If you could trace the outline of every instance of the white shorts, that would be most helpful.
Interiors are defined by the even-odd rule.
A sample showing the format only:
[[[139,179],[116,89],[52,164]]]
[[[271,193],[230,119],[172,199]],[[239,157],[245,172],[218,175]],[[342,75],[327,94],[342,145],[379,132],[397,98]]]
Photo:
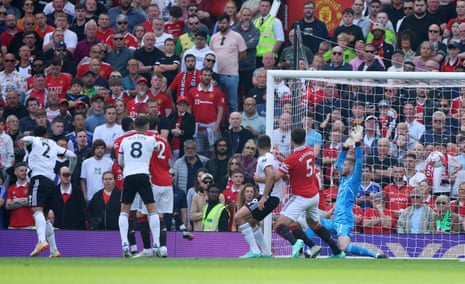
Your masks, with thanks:
[[[319,212],[318,208],[319,200],[319,194],[317,194],[311,198],[305,198],[301,196],[297,196],[295,195],[291,197],[284,207],[280,213],[286,217],[294,221],[294,222],[298,220],[299,217],[303,212],[305,217],[315,221],[316,223],[319,219]]]
[[[174,202],[174,198],[173,187],[171,186],[161,186],[153,185],[152,183],[152,189],[156,205],[157,211],[159,213],[169,213],[169,214],[173,213]]]

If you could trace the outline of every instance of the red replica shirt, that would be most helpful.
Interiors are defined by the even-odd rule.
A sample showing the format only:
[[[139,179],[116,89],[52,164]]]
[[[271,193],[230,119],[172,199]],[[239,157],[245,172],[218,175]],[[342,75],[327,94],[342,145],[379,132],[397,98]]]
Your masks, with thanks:
[[[403,186],[399,188],[394,184],[390,184],[386,186],[385,186],[383,190],[383,192],[387,198],[386,203],[386,208],[392,210],[396,211],[398,210],[407,208],[409,204],[409,198],[408,198],[410,190],[412,189],[407,186]]]
[[[384,215],[389,216],[391,217],[392,221],[392,223],[391,229],[387,228],[384,228],[381,223],[379,223],[371,227],[364,227],[364,233],[371,234],[388,234],[393,233],[393,229],[392,228],[396,228],[396,219],[391,210],[389,210],[385,208],[383,211]],[[362,223],[364,220],[368,220],[380,218],[380,214],[379,214],[378,210],[371,208],[366,208],[366,209],[363,215],[363,218]]]
[[[166,110],[169,109],[173,110],[173,105],[171,99],[163,92],[159,92],[158,94],[154,95],[150,92],[149,91],[149,96],[153,97],[156,99],[159,109],[159,111],[162,115],[167,117]]]
[[[295,149],[294,152],[287,157],[280,166],[279,171],[285,174],[289,175],[290,186],[293,194],[307,198],[310,198],[319,193],[319,185],[317,177],[315,173],[315,156],[313,148],[306,146],[300,146]]]
[[[10,222],[9,226],[15,228],[22,228],[27,227],[34,226],[34,221],[30,207],[23,207],[12,210],[11,209]],[[7,194],[7,199],[20,198],[28,198],[28,189],[29,185],[27,182],[25,185],[19,186],[16,184],[11,185],[8,189]]]
[[[228,230],[231,231],[232,229],[234,216],[235,214],[235,203],[237,202],[239,191],[232,191],[231,188],[229,189],[222,192],[222,193],[225,199],[225,204],[228,209],[230,213],[229,223],[228,226]]]
[[[180,20],[175,23],[165,23],[164,32],[165,32],[172,35],[175,41],[177,40],[182,33],[183,28],[184,24],[184,21]]]
[[[103,32],[99,29],[97,29],[96,38],[102,42],[106,42],[107,38],[111,36],[115,33],[115,30],[109,27],[105,33]]]
[[[45,91],[36,91],[32,90],[29,96],[30,97],[37,98],[39,101],[39,107],[45,109],[46,102],[45,95]]]
[[[113,69],[111,65],[105,62],[101,62],[100,69],[98,76],[108,80],[111,73],[112,71],[113,73]],[[83,77],[86,72],[89,71],[90,66],[89,63],[84,63],[82,64],[81,64],[77,71],[77,73],[76,77],[80,78]]]
[[[129,33],[126,33],[125,37],[124,35],[124,43],[127,48],[137,49],[138,47],[138,45],[137,38],[133,35]],[[113,49],[114,47],[113,41],[112,34],[106,38],[105,43]]]
[[[331,158],[336,159],[338,155],[338,150],[336,147],[332,147],[331,145],[325,147],[323,155],[323,158]],[[327,178],[331,177],[333,172],[337,170],[335,167],[334,163],[333,165],[327,165],[325,168],[325,174]]]
[[[191,85],[195,84],[196,87],[200,82],[200,72],[199,70],[195,70],[196,77],[195,78],[195,82],[191,82],[193,81],[193,74],[195,73],[188,73],[185,80],[184,84],[184,88],[182,88],[183,77],[184,77],[185,72],[181,72],[176,75],[174,79],[171,83],[169,87],[169,89],[174,90],[172,91],[176,90],[176,99],[180,96],[187,96],[189,89],[194,86]]]
[[[49,91],[55,91],[59,94],[60,98],[64,98],[69,90],[71,89],[71,83],[72,77],[70,74],[64,73],[60,73],[58,77],[56,77],[51,74],[47,75],[46,78],[46,86]]]
[[[146,97],[143,101],[139,101],[137,97],[136,97],[128,102],[126,106],[127,108],[127,115],[135,119],[139,113],[147,113],[146,107],[146,103],[149,97],[150,96],[146,96]]]
[[[167,140],[157,133],[156,134],[152,134],[155,138],[160,147],[159,151],[153,153],[150,164],[151,183],[158,186],[172,186],[172,181],[171,177],[169,173],[169,161],[172,156],[172,154],[169,143]]]
[[[196,122],[205,123],[207,124],[215,122],[217,120],[218,108],[220,106],[225,106],[223,94],[219,88],[211,85],[207,90],[203,90],[199,84],[197,88],[191,88],[188,93],[187,97],[189,101],[189,105],[192,106],[192,113],[194,114]]]
[[[462,96],[455,98],[452,100],[451,107],[451,115],[454,117],[458,116],[460,109],[463,98]]]

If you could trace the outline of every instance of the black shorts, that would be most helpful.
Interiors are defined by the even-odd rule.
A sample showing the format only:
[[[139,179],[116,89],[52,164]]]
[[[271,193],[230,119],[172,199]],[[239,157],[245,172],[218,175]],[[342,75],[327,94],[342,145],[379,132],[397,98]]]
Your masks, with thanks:
[[[144,204],[154,203],[154,198],[149,176],[150,175],[144,174],[134,174],[136,175],[131,175],[124,178],[123,189],[121,198],[121,202],[125,204],[131,204],[135,197],[136,193],[140,193],[139,194]]]
[[[44,214],[47,214],[48,210],[51,208],[54,191],[57,190],[53,181],[46,177],[41,175],[39,175],[31,178],[29,187],[28,192],[29,198],[28,196],[29,206],[32,207],[44,207]]]
[[[245,205],[249,208],[250,212],[251,211],[252,215],[255,220],[260,221],[262,220],[269,214],[278,206],[280,201],[278,197],[273,196],[269,196],[265,202],[263,210],[259,210],[258,207],[258,203],[261,198],[261,196],[257,197],[259,198],[254,199]]]

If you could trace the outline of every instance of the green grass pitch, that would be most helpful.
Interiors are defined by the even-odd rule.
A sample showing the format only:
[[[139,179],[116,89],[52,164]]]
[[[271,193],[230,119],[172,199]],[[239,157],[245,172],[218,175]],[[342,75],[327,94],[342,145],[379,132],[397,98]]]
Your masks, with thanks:
[[[456,260],[410,260],[342,259],[199,259],[179,259],[169,258],[165,259],[147,258],[142,259],[96,258],[63,258],[59,259],[37,258],[0,258],[0,272],[2,283],[8,284],[23,283],[58,283],[62,284],[75,283],[89,284],[94,283],[107,283],[111,284],[126,283],[136,284],[147,283],[206,283],[232,283],[236,284],[251,283],[265,283],[269,284],[280,283],[327,283],[370,283],[377,284],[388,283],[392,284],[459,283],[463,281],[465,262],[460,262]]]

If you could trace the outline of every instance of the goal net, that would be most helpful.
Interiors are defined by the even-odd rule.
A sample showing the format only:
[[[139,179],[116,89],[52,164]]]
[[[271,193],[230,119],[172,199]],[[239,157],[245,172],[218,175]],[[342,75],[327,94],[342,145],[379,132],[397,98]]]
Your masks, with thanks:
[[[321,217],[331,218],[331,209],[335,202],[339,178],[335,165],[337,155],[352,126],[360,124],[365,128],[363,140],[363,181],[354,208],[355,222],[352,241],[378,252],[383,252],[390,257],[434,257],[453,258],[465,256],[464,220],[465,212],[465,189],[462,198],[458,190],[460,182],[465,182],[465,171],[458,170],[465,167],[465,127],[461,127],[461,121],[465,121],[465,105],[461,102],[465,94],[465,75],[461,73],[415,72],[356,72],[269,70],[267,74],[266,117],[266,132],[272,139],[273,149],[285,158],[292,151],[290,135],[292,128],[303,128],[307,129],[307,144],[317,149],[317,166],[321,181],[320,198]],[[291,254],[290,244],[274,233],[273,222],[279,215],[279,209],[265,223],[265,235],[276,256],[287,256]],[[380,218],[376,198],[382,198],[383,214],[390,216],[391,222],[375,221]],[[417,218],[415,209],[423,206],[421,218]],[[414,201],[418,196],[419,189],[422,194],[421,201]],[[321,240],[309,233],[317,244]],[[327,255],[331,252],[327,249],[322,252]],[[462,234],[447,232],[456,230]]]

